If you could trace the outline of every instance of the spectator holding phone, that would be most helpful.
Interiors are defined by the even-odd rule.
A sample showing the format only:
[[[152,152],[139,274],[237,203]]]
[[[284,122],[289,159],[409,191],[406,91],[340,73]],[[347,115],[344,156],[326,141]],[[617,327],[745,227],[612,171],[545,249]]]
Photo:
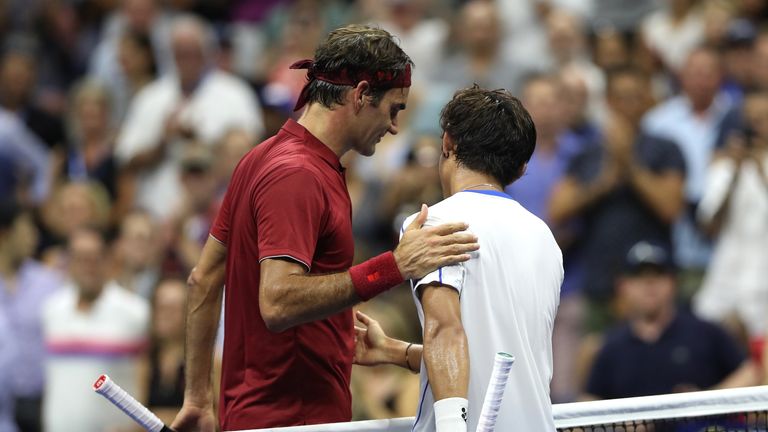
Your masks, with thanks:
[[[744,108],[745,127],[740,133],[731,135],[725,149],[714,160],[709,169],[703,196],[697,211],[698,220],[717,241],[712,261],[704,280],[701,290],[694,299],[695,310],[700,316],[714,320],[722,321],[735,315],[747,332],[752,353],[759,358],[765,331],[768,326],[768,318],[765,313],[768,308],[768,285],[764,277],[765,266],[768,261],[768,250],[765,246],[768,242],[768,92],[761,92],[746,96]]]

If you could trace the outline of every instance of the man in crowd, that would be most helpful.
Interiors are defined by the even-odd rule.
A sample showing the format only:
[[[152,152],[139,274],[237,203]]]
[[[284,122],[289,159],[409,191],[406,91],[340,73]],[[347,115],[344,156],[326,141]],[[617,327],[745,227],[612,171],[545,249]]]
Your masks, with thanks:
[[[600,331],[613,320],[608,308],[613,295],[613,282],[621,267],[622,258],[633,244],[642,239],[651,239],[667,244],[671,244],[671,226],[682,211],[685,164],[680,151],[674,143],[643,132],[640,128],[641,119],[652,104],[649,78],[632,66],[612,70],[608,76],[608,92],[609,122],[603,134],[602,145],[587,147],[575,156],[568,165],[565,176],[555,187],[549,205],[550,218],[555,225],[571,224],[581,221],[580,229],[574,236],[574,253],[579,254],[584,272],[581,288],[590,305],[588,322],[590,331]]]
[[[676,392],[757,385],[758,380],[757,369],[744,355],[734,340],[722,329],[677,308],[675,300],[676,289],[675,268],[669,249],[656,243],[641,241],[632,247],[626,256],[623,270],[617,281],[617,288],[626,316],[626,322],[608,333],[591,369],[584,399],[608,399],[671,393]]]
[[[104,430],[105,426],[131,428],[132,420],[119,411],[103,405],[104,401],[85,384],[102,374],[107,374],[118,383],[130,394],[138,394],[139,360],[147,344],[149,317],[149,303],[143,298],[108,280],[107,247],[102,233],[89,228],[81,228],[71,233],[67,250],[71,282],[52,295],[44,306],[42,317],[44,338],[47,349],[45,398],[43,411],[44,429],[49,432],[95,432]]]
[[[214,430],[211,375],[211,360],[223,286],[226,282],[225,329],[219,423],[223,430],[233,430],[346,421],[351,419],[350,373],[354,348],[354,332],[351,305],[367,300],[409,278],[419,278],[437,268],[469,259],[468,252],[478,249],[474,236],[461,232],[467,225],[456,223],[418,230],[428,216],[425,206],[394,252],[388,252],[351,268],[354,253],[351,223],[351,206],[340,157],[351,150],[368,157],[374,153],[376,144],[386,133],[398,133],[398,113],[406,107],[412,62],[385,30],[353,25],[332,31],[315,52],[315,59],[296,62],[292,67],[309,71],[295,109],[307,108],[298,121],[288,120],[278,134],[252,149],[238,165],[201,257],[191,275],[187,327],[187,384],[184,407],[172,426],[177,432]]]
[[[38,432],[42,430],[41,420],[41,411],[45,381],[44,367],[45,353],[41,323],[42,308],[48,298],[55,293],[61,285],[61,276],[32,258],[38,239],[38,232],[34,224],[32,213],[21,207],[16,201],[7,198],[0,201],[0,314],[10,330],[8,334],[14,339],[8,344],[15,348],[15,353],[8,365],[8,385],[5,390],[15,398],[15,420],[21,432]]]

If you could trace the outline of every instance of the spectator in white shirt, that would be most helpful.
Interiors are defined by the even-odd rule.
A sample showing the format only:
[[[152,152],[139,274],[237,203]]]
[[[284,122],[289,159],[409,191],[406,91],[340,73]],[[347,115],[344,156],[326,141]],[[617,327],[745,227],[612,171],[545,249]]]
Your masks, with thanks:
[[[177,74],[162,77],[146,87],[135,97],[117,141],[116,155],[119,162],[139,174],[136,202],[158,218],[166,218],[178,202],[181,188],[179,182],[179,156],[184,145],[193,138],[211,146],[230,129],[238,127],[257,136],[262,135],[263,127],[260,108],[254,94],[245,82],[213,67],[216,48],[213,34],[204,22],[194,16],[181,16],[174,21],[171,30],[172,48]]]
[[[101,374],[107,374],[131,394],[138,396],[139,359],[146,347],[149,318],[149,304],[145,299],[122,288],[115,282],[109,281],[107,271],[107,248],[102,234],[92,229],[79,229],[70,236],[68,248],[71,282],[58,291],[45,303],[42,317],[44,337],[48,353],[46,364],[46,382],[43,415],[45,432],[102,432],[107,426],[113,430],[130,430],[133,421],[92,391],[88,385]]]

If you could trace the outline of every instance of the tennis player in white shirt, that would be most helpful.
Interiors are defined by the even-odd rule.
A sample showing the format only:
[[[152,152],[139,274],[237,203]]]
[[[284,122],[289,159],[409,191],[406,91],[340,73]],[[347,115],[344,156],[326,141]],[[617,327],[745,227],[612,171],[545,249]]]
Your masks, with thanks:
[[[497,431],[554,431],[549,390],[552,373],[552,332],[563,277],[562,254],[548,226],[503,192],[503,186],[512,183],[524,173],[535,146],[536,132],[531,118],[519,101],[506,91],[491,91],[475,87],[458,91],[440,114],[443,133],[439,171],[445,199],[429,209],[428,226],[448,221],[464,221],[479,240],[480,248],[470,260],[459,265],[444,267],[411,284],[423,331],[424,346],[388,338],[376,321],[360,312],[356,315],[361,324],[357,329],[355,363],[365,365],[396,364],[421,373],[421,396],[413,431],[458,432],[475,431],[481,407],[490,377],[496,352],[507,352],[517,357],[509,378],[496,426]],[[406,227],[414,216],[405,221]]]

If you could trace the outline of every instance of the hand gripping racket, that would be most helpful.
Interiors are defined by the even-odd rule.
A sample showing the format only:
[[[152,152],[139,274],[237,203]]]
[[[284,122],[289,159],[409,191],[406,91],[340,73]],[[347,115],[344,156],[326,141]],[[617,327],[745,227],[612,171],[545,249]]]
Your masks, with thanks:
[[[165,426],[161,420],[139,402],[130,395],[106,375],[101,375],[93,385],[93,390],[106,398],[145,429],[150,432],[174,432],[171,428]]]

